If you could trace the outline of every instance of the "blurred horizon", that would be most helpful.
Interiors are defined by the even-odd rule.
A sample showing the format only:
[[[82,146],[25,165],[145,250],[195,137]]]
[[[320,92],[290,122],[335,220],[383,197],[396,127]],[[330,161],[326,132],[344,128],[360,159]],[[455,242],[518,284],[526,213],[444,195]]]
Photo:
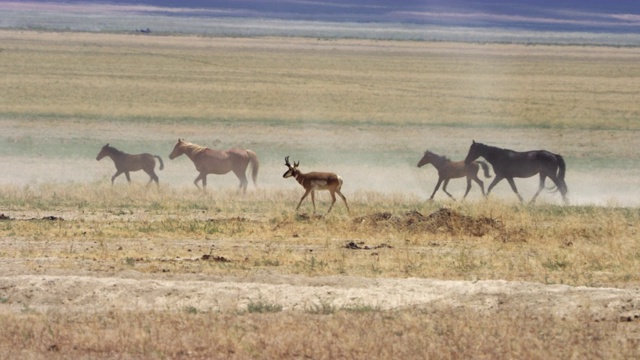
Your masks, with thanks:
[[[218,1],[196,0],[122,0],[97,1],[77,0],[29,0],[25,1],[0,1],[0,6],[6,9],[29,11],[45,10],[49,11],[103,13],[108,12],[125,14],[174,16],[181,17],[222,17],[284,20],[369,23],[373,22],[463,27],[486,27],[544,31],[574,31],[628,33],[637,33],[640,29],[640,2],[623,0],[604,2],[598,0],[566,1],[532,0],[489,1],[459,0],[435,1],[355,0],[250,0]]]
[[[294,36],[328,38],[351,38],[428,41],[453,41],[633,46],[640,46],[640,2],[615,1],[604,4],[596,0],[578,1],[514,0],[508,2],[459,0],[438,1],[346,0],[245,0],[223,1],[188,0],[118,0],[102,1],[50,0],[8,1],[0,0],[0,29],[18,29],[105,32],[177,33],[213,36]]]

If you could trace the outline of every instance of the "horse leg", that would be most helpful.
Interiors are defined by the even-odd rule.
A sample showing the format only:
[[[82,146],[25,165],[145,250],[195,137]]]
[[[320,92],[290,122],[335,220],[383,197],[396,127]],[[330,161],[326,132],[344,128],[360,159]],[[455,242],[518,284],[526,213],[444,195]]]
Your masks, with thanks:
[[[125,171],[124,173],[126,177],[129,184],[131,183],[130,175],[129,171]]]
[[[247,180],[245,171],[238,170],[234,169],[234,172],[240,181],[239,187],[238,191],[242,190],[244,194],[245,192],[246,194],[248,184],[248,180]]]
[[[433,200],[435,195],[435,194],[439,188],[443,180],[442,178],[439,178],[437,183],[429,200]]]
[[[536,200],[536,199],[540,193],[544,188],[546,176],[542,173],[540,173],[540,178],[539,187],[537,191],[533,197],[530,202],[530,204],[534,204]]]
[[[486,196],[488,196],[493,188],[495,187],[497,183],[503,179],[504,179],[504,177],[497,175],[496,176],[489,186],[486,193]]]
[[[472,179],[480,186],[483,196],[486,196],[484,187],[484,183],[477,175]],[[470,180],[468,180],[469,182],[470,184]]]
[[[194,181],[194,184],[199,190],[200,188],[199,184],[198,186],[198,181],[202,180],[203,178],[204,173],[200,173],[196,178]],[[203,184],[204,184],[204,180],[203,180]]]
[[[511,187],[514,192],[518,197],[520,201],[521,202],[525,201],[524,200],[520,194],[518,192],[517,188],[513,179],[514,178],[508,177],[510,178],[506,178]]]
[[[121,173],[122,175],[122,171],[118,170],[116,172],[111,178],[112,186],[114,183],[115,178],[119,176]]]
[[[154,180],[159,187],[159,179],[157,175],[155,173],[153,169],[147,170],[145,169],[144,171],[150,176],[150,180],[148,181],[147,186],[149,186],[153,180]]]
[[[443,190],[451,199],[455,200],[455,198],[448,192],[447,192],[446,188],[448,184],[450,179],[446,179],[444,182],[443,186]]]
[[[567,186],[564,180],[560,179],[556,176],[550,175],[549,177],[554,183],[561,194],[563,199],[563,202],[568,205],[569,201],[566,195],[568,191],[567,190]]]
[[[563,201],[565,205],[569,205],[569,200],[567,196],[568,190],[568,188],[564,179],[558,179],[559,184],[557,185],[560,190],[563,200]],[[561,187],[558,185],[562,185]]]
[[[346,197],[338,190],[336,190],[336,193],[341,197],[344,202],[346,207],[347,207],[348,213],[350,213],[350,211],[349,207],[347,203]]]
[[[306,191],[301,198],[296,208],[296,211],[298,211],[300,207],[302,202],[308,195],[311,191],[310,189],[308,190],[306,190]],[[315,211],[315,203],[314,205],[314,213]]]
[[[465,193],[463,197],[463,200],[467,198],[466,197],[468,194],[471,188],[471,179],[468,175],[466,178],[467,182],[467,185]]]
[[[567,189],[567,185],[563,183],[563,186],[560,191],[563,199],[563,201],[565,205],[569,205],[570,203],[568,198],[567,195],[568,190]],[[562,181],[561,179],[560,181]]]
[[[202,186],[203,190],[206,190],[207,180],[207,175],[208,174],[204,173],[202,175]]]

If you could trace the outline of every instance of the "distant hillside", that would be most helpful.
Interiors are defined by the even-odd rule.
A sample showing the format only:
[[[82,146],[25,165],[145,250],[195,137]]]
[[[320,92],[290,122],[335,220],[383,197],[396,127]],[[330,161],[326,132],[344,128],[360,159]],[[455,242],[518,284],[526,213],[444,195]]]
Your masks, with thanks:
[[[99,1],[75,0],[0,0],[0,29],[16,29],[154,34],[192,34],[223,37],[290,36],[328,39],[350,38],[394,40],[476,42],[579,45],[640,46],[640,1],[612,1],[605,3],[599,0],[568,1],[556,0],[420,0],[225,0],[221,1],[199,0],[121,0]]]
[[[120,0],[98,1],[76,0],[27,0],[27,2],[45,4],[84,4],[110,4],[130,7],[133,11],[159,15],[236,17],[287,20],[306,20],[340,22],[375,22],[423,24],[446,26],[485,27],[512,28],[531,30],[562,31],[580,31],[626,33],[640,33],[640,0],[572,0],[568,1],[558,0],[419,0],[402,1],[396,0],[223,0],[219,1],[203,0]]]

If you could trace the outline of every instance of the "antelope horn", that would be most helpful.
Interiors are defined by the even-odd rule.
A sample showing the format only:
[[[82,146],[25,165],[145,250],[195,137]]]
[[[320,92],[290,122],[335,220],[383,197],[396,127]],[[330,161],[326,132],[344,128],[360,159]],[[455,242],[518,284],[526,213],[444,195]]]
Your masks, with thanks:
[[[291,166],[289,162],[289,156],[286,156],[285,159],[285,165],[289,166],[289,167]]]
[[[295,162],[294,163],[294,167],[298,167],[299,165],[299,161]]]

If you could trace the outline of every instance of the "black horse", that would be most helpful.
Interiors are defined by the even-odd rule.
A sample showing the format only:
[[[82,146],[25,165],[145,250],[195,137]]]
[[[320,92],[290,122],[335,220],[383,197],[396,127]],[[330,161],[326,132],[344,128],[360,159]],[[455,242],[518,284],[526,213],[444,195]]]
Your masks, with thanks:
[[[544,187],[547,176],[554,182],[561,194],[565,203],[568,203],[567,193],[568,189],[564,179],[566,167],[564,160],[561,156],[545,150],[541,150],[521,152],[490,146],[473,141],[464,163],[470,163],[480,157],[485,158],[492,166],[496,175],[495,178],[489,186],[487,192],[487,196],[496,184],[503,179],[507,179],[512,189],[516,194],[521,202],[524,200],[518,192],[513,177],[528,178],[540,173],[540,180],[539,189],[531,200],[532,204]]]

